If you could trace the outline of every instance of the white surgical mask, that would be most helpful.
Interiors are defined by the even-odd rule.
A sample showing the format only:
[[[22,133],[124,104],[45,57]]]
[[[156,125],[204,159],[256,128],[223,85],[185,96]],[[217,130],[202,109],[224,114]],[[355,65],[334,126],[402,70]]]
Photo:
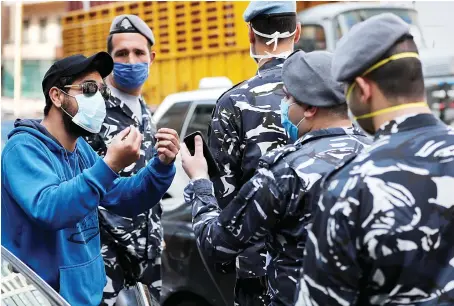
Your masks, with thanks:
[[[64,112],[72,118],[72,122],[76,124],[87,131],[95,134],[100,132],[103,123],[106,116],[106,108],[105,101],[103,97],[98,90],[94,95],[90,96],[83,94],[79,94],[75,96],[70,95],[62,91],[63,93],[67,95],[75,98],[78,105],[78,110],[77,114],[73,117],[67,112],[62,108]]]

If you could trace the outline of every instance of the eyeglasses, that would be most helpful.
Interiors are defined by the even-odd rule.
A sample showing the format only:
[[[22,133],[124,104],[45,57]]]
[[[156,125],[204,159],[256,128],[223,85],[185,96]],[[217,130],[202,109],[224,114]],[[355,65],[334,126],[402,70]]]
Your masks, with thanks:
[[[109,99],[109,98],[111,94],[110,88],[106,85],[105,84],[99,85],[94,81],[87,81],[80,84],[72,85],[66,85],[62,87],[67,88],[76,88],[82,91],[84,95],[86,95],[90,96],[96,94],[98,90],[104,98],[105,99]]]

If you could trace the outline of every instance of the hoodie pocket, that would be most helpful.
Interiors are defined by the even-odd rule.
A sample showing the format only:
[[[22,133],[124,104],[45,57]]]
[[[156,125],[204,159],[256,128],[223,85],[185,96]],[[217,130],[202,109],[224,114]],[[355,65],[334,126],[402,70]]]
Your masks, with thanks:
[[[106,284],[106,280],[104,264],[101,254],[98,255],[98,256],[88,262],[73,266],[59,268],[60,276],[60,295],[66,299],[70,305],[75,306],[83,305],[86,306],[98,306],[101,302],[104,288]]]

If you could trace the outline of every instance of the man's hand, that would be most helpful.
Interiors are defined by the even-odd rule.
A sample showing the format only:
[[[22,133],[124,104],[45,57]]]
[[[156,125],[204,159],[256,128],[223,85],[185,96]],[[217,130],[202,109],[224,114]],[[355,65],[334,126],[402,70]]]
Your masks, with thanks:
[[[195,142],[195,149],[194,156],[191,155],[185,144],[182,144],[181,152],[183,169],[191,180],[204,178],[209,179],[208,170],[208,166],[203,154],[203,142],[201,136],[195,136],[194,140]]]
[[[157,150],[160,161],[165,164],[168,165],[174,161],[180,149],[180,142],[178,134],[175,130],[166,128],[160,128],[155,135],[157,142],[155,147]]]
[[[119,173],[118,172],[138,160],[140,156],[140,152],[142,137],[138,129],[131,125],[116,135],[108,147],[104,160],[109,167],[115,172]]]

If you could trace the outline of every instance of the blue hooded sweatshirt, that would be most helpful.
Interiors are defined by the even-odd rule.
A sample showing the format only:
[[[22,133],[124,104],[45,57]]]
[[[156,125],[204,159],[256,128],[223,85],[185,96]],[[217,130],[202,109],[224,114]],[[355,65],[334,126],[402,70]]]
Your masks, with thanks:
[[[74,152],[67,151],[37,120],[18,120],[2,153],[1,222],[1,234],[2,244],[24,262],[66,299],[72,305],[96,306],[100,304],[106,279],[101,249],[97,208],[100,204],[115,213],[127,217],[137,215],[157,204],[172,182],[175,172],[174,165],[163,165],[156,156],[139,172],[131,178],[121,178],[108,167],[105,163],[82,138],[78,139]]]

